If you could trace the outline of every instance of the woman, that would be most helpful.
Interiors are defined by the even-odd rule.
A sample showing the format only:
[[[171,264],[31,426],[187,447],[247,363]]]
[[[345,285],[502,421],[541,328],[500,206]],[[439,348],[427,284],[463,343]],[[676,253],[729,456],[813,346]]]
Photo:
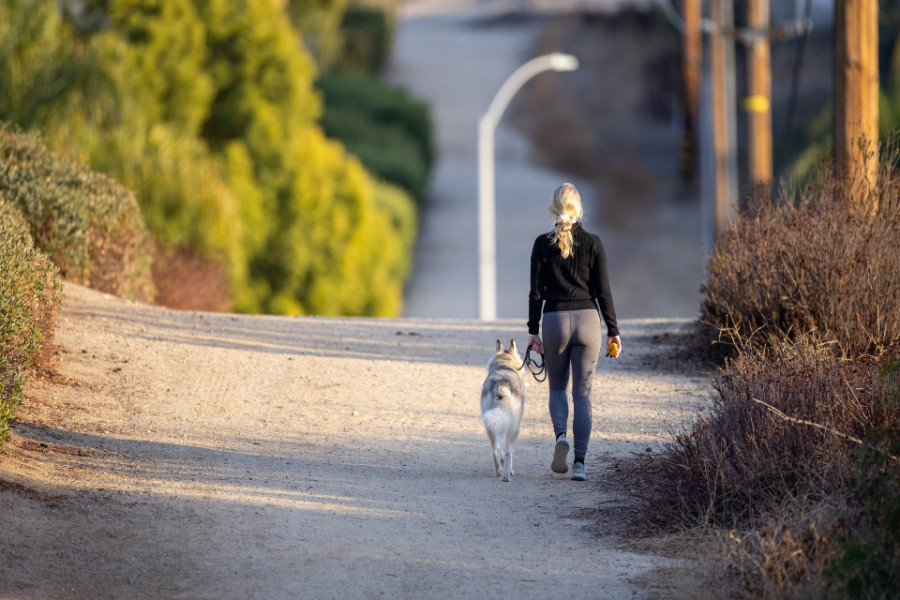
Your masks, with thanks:
[[[531,280],[529,300],[529,346],[544,354],[550,386],[549,409],[556,440],[551,470],[562,474],[568,471],[567,456],[570,447],[567,439],[568,405],[567,388],[570,370],[572,374],[574,459],[572,480],[584,481],[588,478],[584,464],[592,425],[591,390],[594,371],[603,348],[600,312],[606,324],[608,341],[621,345],[608,279],[606,254],[600,238],[584,230],[581,224],[583,213],[579,192],[572,184],[566,183],[555,190],[548,211],[554,223],[554,231],[538,236],[534,243],[531,258]],[[543,342],[539,335],[543,311]]]

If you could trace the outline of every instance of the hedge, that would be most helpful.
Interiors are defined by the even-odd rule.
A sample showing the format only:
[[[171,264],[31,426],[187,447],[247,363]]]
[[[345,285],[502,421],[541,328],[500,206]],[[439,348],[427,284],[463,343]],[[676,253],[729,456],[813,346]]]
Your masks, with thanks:
[[[152,294],[149,270],[148,235],[134,194],[113,180],[46,149],[39,136],[25,133],[14,126],[0,122],[0,198],[18,209],[37,248],[55,264],[63,278],[118,296],[147,300]]]
[[[320,76],[315,85],[324,93],[325,111],[320,121],[326,135],[339,140],[360,159],[367,169],[381,178],[401,186],[421,203],[434,157],[430,113],[427,105],[411,96],[403,90],[386,85],[366,76],[342,72],[333,72]]]
[[[42,339],[45,344],[50,340],[61,288],[57,268],[34,246],[27,224],[17,209],[0,194],[0,443],[8,437],[8,422],[14,418],[22,398],[27,369],[39,355]]]

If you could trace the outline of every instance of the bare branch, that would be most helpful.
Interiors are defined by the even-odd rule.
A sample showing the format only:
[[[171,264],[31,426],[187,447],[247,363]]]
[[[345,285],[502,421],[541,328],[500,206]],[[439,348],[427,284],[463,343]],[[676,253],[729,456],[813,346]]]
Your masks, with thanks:
[[[767,403],[751,397],[751,400],[764,406],[777,416],[785,420],[799,424],[807,425],[813,427],[824,430],[829,433],[843,438],[861,445],[864,443],[861,439],[848,435],[828,427],[824,425],[804,420],[794,418],[787,415],[781,411]]]

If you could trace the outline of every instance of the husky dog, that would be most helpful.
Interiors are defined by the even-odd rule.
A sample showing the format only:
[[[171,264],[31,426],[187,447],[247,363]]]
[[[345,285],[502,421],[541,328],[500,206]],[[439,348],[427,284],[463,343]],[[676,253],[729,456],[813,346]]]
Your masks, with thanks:
[[[481,408],[483,421],[493,449],[493,459],[497,476],[502,476],[502,481],[510,481],[510,477],[514,475],[512,464],[513,446],[518,436],[525,400],[523,380],[521,376],[523,362],[516,350],[515,340],[511,341],[508,350],[504,350],[502,344],[498,339],[496,355],[487,364],[488,374],[483,385],[481,397]]]

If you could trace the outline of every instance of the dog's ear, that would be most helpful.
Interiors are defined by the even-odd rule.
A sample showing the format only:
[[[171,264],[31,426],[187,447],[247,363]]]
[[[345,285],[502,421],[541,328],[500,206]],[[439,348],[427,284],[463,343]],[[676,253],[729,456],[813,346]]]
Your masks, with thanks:
[[[497,353],[502,353],[503,351],[503,347],[501,342],[498,338],[497,343]]]
[[[511,353],[515,353],[516,351],[516,346],[514,338],[513,340],[511,340],[508,352]]]

